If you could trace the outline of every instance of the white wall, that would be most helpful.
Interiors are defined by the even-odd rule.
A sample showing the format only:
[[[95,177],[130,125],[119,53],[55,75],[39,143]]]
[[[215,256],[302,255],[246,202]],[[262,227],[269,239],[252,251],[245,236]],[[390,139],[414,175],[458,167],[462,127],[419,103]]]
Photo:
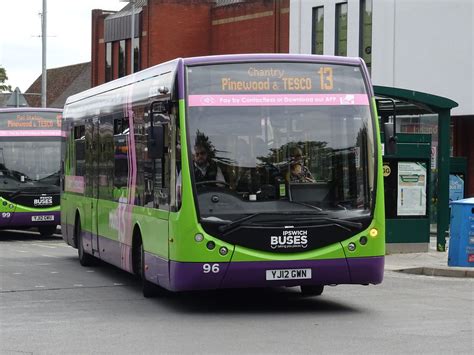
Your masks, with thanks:
[[[451,111],[455,115],[474,115],[474,0],[373,0],[372,79],[375,85],[391,86],[425,92],[446,97],[459,103],[459,107]],[[312,7],[324,5],[325,32],[324,37],[324,54],[333,55],[335,35],[335,4],[342,0],[290,0],[290,53],[311,53],[311,35]],[[359,0],[348,0],[348,56],[358,56],[359,26]]]

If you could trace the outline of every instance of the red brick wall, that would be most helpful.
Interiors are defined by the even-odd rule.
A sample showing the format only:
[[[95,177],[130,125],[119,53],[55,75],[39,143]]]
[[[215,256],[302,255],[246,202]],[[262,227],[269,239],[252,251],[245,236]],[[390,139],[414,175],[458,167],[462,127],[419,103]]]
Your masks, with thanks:
[[[242,53],[259,53],[288,52],[289,42],[289,0],[280,1],[256,0],[245,3],[240,3],[233,5],[214,8],[212,11],[212,39],[211,54],[217,54]]]
[[[147,18],[144,18],[144,28],[146,28],[148,40],[147,66],[151,66],[178,57],[184,57],[206,55],[210,54],[210,41],[211,3],[206,0],[189,0],[185,1],[175,0],[156,0],[154,1],[149,1]]]
[[[279,27],[280,33],[279,37],[280,41],[280,53],[289,53],[289,14],[290,16],[289,0],[284,0],[282,4],[280,11],[280,25]]]
[[[93,10],[92,12],[91,51],[91,85],[92,87],[104,82],[105,80],[105,45],[103,41],[104,35],[104,20],[107,15],[104,15],[102,10]]]
[[[140,50],[141,54],[140,65],[141,69],[178,57],[187,57],[213,54],[279,52],[288,53],[289,45],[289,0],[250,0],[246,2],[214,8],[212,0],[149,0],[148,5],[143,8],[141,14],[141,35]],[[92,10],[92,87],[105,82],[105,45],[103,41],[104,35],[104,15],[102,10]],[[118,78],[118,43],[113,44],[113,78]],[[127,55],[127,72],[130,73],[130,56]],[[127,40],[127,54],[130,53],[129,42]]]
[[[148,63],[149,53],[149,40],[150,38],[148,34],[149,26],[149,10],[148,6],[142,8],[141,19],[141,29],[142,31],[140,39],[140,69],[144,69],[150,66]]]

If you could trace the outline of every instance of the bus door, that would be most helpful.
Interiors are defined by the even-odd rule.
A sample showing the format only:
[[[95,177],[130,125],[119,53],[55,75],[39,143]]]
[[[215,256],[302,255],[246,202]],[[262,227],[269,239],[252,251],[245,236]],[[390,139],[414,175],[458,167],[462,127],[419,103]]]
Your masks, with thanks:
[[[99,177],[99,151],[100,147],[99,140],[99,117],[94,117],[86,120],[86,194],[90,199],[90,206],[85,210],[86,216],[85,225],[86,229],[91,231],[91,235],[92,251],[94,255],[99,253],[98,238],[98,222],[97,207],[98,199]]]

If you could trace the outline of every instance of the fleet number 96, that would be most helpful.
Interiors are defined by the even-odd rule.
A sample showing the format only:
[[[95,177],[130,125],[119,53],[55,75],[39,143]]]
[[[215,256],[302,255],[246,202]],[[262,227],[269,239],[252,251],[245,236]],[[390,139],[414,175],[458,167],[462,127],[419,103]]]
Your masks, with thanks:
[[[219,264],[203,264],[203,273],[219,273]]]
[[[9,218],[11,217],[11,213],[7,212],[4,212],[1,214],[2,218]]]

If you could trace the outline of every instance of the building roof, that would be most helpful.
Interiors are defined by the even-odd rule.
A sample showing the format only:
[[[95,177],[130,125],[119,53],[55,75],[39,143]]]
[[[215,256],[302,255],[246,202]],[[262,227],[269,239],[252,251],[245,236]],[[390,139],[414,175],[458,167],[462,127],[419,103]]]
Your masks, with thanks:
[[[458,106],[458,103],[450,99],[443,97],[422,92],[392,87],[378,86],[374,86],[375,96],[381,98],[379,105],[379,113],[387,112],[391,114],[396,106],[396,114],[399,115],[403,114],[408,115],[423,114],[435,112],[438,113],[442,110],[449,110]]]
[[[47,107],[59,108],[63,108],[67,97],[90,88],[91,86],[91,63],[89,62],[77,64],[47,70]],[[25,93],[29,106],[34,107],[41,107],[41,96],[37,95],[27,95],[41,93],[41,85],[42,75],[40,75]]]
[[[107,20],[109,20],[126,16],[130,16],[132,13],[132,3],[129,3],[122,8],[122,9],[107,16]],[[146,0],[135,0],[134,7],[134,13],[136,14],[142,11],[142,7],[147,6],[148,1]]]

